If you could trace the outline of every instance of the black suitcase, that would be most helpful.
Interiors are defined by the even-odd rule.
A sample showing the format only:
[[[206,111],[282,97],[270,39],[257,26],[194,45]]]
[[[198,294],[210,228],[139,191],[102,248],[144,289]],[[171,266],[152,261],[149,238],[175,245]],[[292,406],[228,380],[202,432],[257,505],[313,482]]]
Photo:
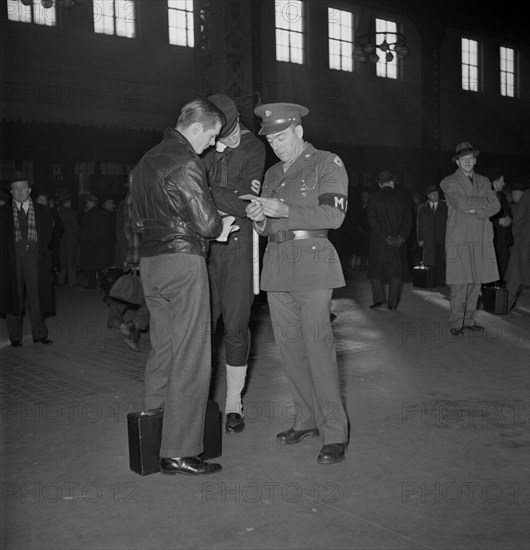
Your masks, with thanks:
[[[508,291],[499,286],[483,286],[482,291],[482,295],[483,309],[488,312],[499,315],[503,315],[508,313]]]
[[[436,287],[436,283],[434,274],[434,270],[430,267],[422,263],[412,268],[412,282],[414,287],[423,288],[432,288]]]
[[[157,410],[146,413],[134,412],[127,415],[129,454],[130,469],[139,475],[144,476],[159,472],[159,455],[162,431],[163,410]],[[222,453],[221,430],[221,418],[218,404],[212,401],[208,401],[205,420],[204,451],[199,457],[205,460],[220,457]]]

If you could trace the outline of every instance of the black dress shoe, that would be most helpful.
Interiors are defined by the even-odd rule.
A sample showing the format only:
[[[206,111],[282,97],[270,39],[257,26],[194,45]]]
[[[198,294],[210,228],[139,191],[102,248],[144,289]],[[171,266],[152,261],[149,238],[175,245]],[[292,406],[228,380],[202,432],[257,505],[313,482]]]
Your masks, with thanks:
[[[236,413],[227,413],[226,418],[225,429],[227,433],[238,433],[242,432],[245,428],[245,423],[243,418],[240,414]]]
[[[450,333],[454,336],[462,335],[463,333],[463,329],[455,328],[451,328],[450,331]]]
[[[396,310],[397,308],[397,306],[392,306],[388,305],[387,308],[389,310]]]
[[[50,340],[46,337],[44,337],[39,339],[34,339],[33,342],[35,343],[39,343],[47,345],[47,344],[51,344],[54,342]]]
[[[162,473],[167,474],[201,475],[216,473],[222,469],[222,465],[215,463],[210,463],[202,461],[199,457],[194,456],[194,457],[160,458],[160,469]]]
[[[287,445],[299,443],[303,438],[310,436],[314,437],[319,435],[319,431],[318,428],[309,429],[305,430],[295,430],[292,428],[284,432],[277,434],[276,442],[280,444],[287,444]]]
[[[11,341],[11,346],[14,347],[22,347],[22,341]]]
[[[317,459],[317,464],[333,464],[341,462],[345,459],[345,451],[348,443],[337,443],[335,444],[328,444],[323,446]]]
[[[381,302],[376,302],[370,305],[369,307],[370,309],[382,307],[380,306],[384,305],[384,303],[383,301],[379,301]]]

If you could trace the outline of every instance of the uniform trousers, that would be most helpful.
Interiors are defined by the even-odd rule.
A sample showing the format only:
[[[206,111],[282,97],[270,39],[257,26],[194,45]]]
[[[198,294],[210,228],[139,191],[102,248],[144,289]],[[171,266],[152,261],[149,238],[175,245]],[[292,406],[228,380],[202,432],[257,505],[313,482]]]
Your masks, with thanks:
[[[283,369],[290,385],[291,395],[295,409],[293,429],[298,430],[312,429],[318,427],[323,444],[343,443],[348,441],[348,420],[341,399],[335,344],[330,321],[330,314],[332,289],[299,292],[284,292],[268,291],[268,300],[273,330]]]
[[[23,317],[22,313],[24,309],[25,299],[27,298],[33,341],[48,337],[48,331],[41,311],[39,293],[39,257],[37,251],[27,251],[20,249],[16,249],[16,274],[18,294],[18,301],[21,312],[19,315],[7,314],[6,319],[9,337],[11,341],[22,341],[23,337]]]
[[[144,382],[143,410],[164,408],[160,456],[167,458],[195,456],[202,453],[205,418],[211,371],[210,318],[209,290],[206,264],[203,257],[194,254],[178,253],[140,258],[140,269],[142,284],[149,315],[150,337],[152,349],[147,361]]]
[[[450,306],[449,327],[460,329],[464,326],[470,326],[475,324],[476,310],[481,285],[472,283],[465,283],[461,284],[450,284]]]
[[[208,264],[211,294],[212,324],[212,331],[214,335],[219,317],[222,316],[223,322],[226,363],[232,366],[246,366],[250,347],[250,337],[249,324],[253,299],[252,282],[252,238],[250,234],[249,238],[231,237],[231,243],[211,243]]]

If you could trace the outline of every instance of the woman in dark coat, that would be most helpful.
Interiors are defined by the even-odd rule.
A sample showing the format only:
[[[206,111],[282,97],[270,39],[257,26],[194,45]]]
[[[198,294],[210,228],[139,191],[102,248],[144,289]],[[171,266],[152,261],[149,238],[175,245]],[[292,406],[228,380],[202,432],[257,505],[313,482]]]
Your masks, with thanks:
[[[494,235],[494,245],[500,280],[503,282],[510,255],[510,248],[513,242],[511,226],[512,222],[510,205],[503,189],[505,185],[504,177],[500,170],[490,176],[492,187],[496,194],[501,206],[500,212],[489,218],[493,225]]]

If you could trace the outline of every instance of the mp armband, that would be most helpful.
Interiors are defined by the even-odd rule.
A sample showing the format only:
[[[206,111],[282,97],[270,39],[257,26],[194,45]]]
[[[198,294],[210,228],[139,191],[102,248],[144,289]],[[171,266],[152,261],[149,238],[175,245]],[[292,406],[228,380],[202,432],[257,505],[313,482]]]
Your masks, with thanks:
[[[335,193],[325,193],[318,196],[319,205],[326,205],[331,206],[338,209],[344,213],[347,211],[348,199],[346,195]]]

